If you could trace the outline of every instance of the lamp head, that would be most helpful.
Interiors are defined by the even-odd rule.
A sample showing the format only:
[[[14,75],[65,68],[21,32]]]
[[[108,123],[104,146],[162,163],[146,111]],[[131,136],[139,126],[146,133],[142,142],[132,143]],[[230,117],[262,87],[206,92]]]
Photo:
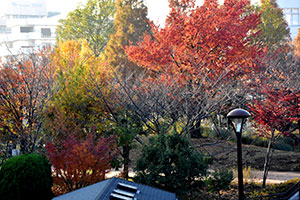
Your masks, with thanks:
[[[240,133],[242,132],[242,128],[243,124],[247,118],[251,116],[249,112],[243,109],[235,109],[231,111],[227,114],[227,117],[232,123],[236,133]]]

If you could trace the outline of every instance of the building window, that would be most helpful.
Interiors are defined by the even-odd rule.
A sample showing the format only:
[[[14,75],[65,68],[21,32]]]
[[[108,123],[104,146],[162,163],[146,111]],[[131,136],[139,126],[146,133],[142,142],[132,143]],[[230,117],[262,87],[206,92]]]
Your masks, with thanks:
[[[293,14],[292,17],[291,21],[291,25],[299,25],[299,15],[297,15]]]
[[[41,28],[41,37],[44,38],[51,37],[51,29],[49,28]]]
[[[20,27],[20,31],[21,33],[25,33],[34,32],[34,27]]]
[[[298,8],[285,8],[284,10],[283,8],[283,12],[285,16],[286,21],[288,22],[289,26],[293,25],[294,26],[299,26],[300,24],[300,9]]]

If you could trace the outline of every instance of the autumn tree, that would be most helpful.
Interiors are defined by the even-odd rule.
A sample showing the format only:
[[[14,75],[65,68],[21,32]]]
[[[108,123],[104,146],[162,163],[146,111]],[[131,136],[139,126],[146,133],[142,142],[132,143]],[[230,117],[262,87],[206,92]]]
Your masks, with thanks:
[[[57,40],[60,41],[73,40],[84,39],[89,45],[95,56],[99,56],[104,50],[108,41],[110,35],[113,31],[113,21],[115,9],[114,4],[114,0],[88,0],[85,5],[78,6],[75,10],[70,12],[66,18],[61,20],[57,30]]]
[[[122,177],[128,179],[129,168],[130,160],[130,155],[131,151],[135,146],[137,141],[141,142],[138,137],[143,131],[143,125],[140,120],[130,108],[131,104],[129,104],[128,97],[123,95],[125,94],[120,89],[120,85],[118,81],[116,81],[116,77],[119,77],[115,74],[111,74],[112,78],[107,81],[104,88],[99,82],[95,81],[92,82],[89,92],[94,96],[96,102],[102,104],[106,113],[107,113],[106,118],[107,124],[105,132],[110,135],[114,135],[116,137],[117,145],[120,151],[120,159],[114,160],[115,167],[118,168],[122,165]],[[110,91],[108,96],[106,93],[106,90]]]
[[[150,28],[149,21],[147,17],[147,8],[144,4],[143,0],[116,0],[115,7],[116,5],[116,13],[114,21],[114,29],[115,33],[111,35],[105,51],[105,54],[107,58],[109,65],[115,69],[118,68],[121,73],[131,73],[138,69],[137,65],[130,61],[125,53],[124,48],[130,44],[136,44],[142,37],[145,33],[150,34]]]
[[[202,110],[196,119],[192,129],[198,130],[203,116],[209,116],[216,108],[216,106],[209,106],[209,101],[206,97],[217,99],[223,99],[224,95],[231,96],[219,90],[224,88],[239,85],[238,80],[243,81],[247,79],[247,75],[253,74],[259,69],[258,58],[264,53],[259,44],[252,43],[253,37],[257,36],[258,32],[254,31],[260,23],[260,16],[250,8],[250,2],[245,0],[240,1],[232,0],[227,0],[221,5],[215,0],[207,0],[201,7],[196,7],[194,0],[182,1],[170,1],[170,13],[167,18],[165,28],[160,28],[152,25],[152,36],[146,34],[143,40],[134,45],[129,46],[125,51],[131,60],[143,68],[149,70],[149,74],[153,80],[164,76],[163,80],[167,83],[172,83],[176,80],[176,85],[189,91],[192,98],[186,98],[180,104],[194,105],[187,110],[194,111],[200,106],[210,108]],[[193,96],[192,92],[197,88],[202,94]],[[223,102],[219,101],[219,105]]]
[[[57,195],[63,194],[92,184],[101,181],[105,179],[105,175],[111,167],[110,166],[110,162],[112,158],[116,155],[116,147],[114,141],[114,137],[102,138],[103,137],[97,138],[94,137],[95,134],[90,134],[84,139],[79,139],[75,136],[69,136],[63,140],[62,145],[58,146],[51,143],[48,143],[46,147],[49,159],[53,166],[53,179],[55,186],[53,191]]]
[[[74,129],[78,130],[79,135],[89,133],[89,131],[92,126],[96,126],[98,131],[103,130],[103,122],[105,113],[100,101],[96,103],[88,89],[92,80],[98,82],[102,87],[107,77],[106,70],[102,65],[103,59],[94,55],[85,40],[80,40],[78,41],[68,41],[59,43],[52,58],[52,62],[55,67],[55,83],[53,89],[53,96],[47,107],[46,114],[45,125],[48,129],[53,137],[61,138],[71,130]]]
[[[133,45],[126,49],[131,60],[143,67],[153,70],[154,74],[162,71],[166,71],[170,74],[181,74],[183,80],[188,80],[194,83],[204,79],[200,77],[215,78],[227,70],[226,77],[243,74],[246,72],[254,70],[257,66],[254,60],[261,52],[258,46],[252,45],[250,41],[251,38],[257,34],[252,32],[260,23],[259,16],[255,12],[249,13],[249,1],[235,1],[231,0],[225,1],[223,5],[219,5],[216,1],[212,0],[210,1],[205,1],[203,5],[199,7],[176,7],[176,4],[170,4],[171,11],[166,22],[166,27],[161,29],[157,27],[153,26],[152,30],[154,39],[149,35],[145,36],[143,41],[139,42],[137,46]],[[182,2],[188,5],[192,0]]]
[[[297,37],[296,38],[294,41],[295,51],[295,56],[298,58],[300,58],[300,28],[299,28]]]
[[[53,72],[50,63],[50,57],[51,53],[50,49],[45,49],[32,54],[23,54],[16,57],[12,57],[5,62],[1,64],[0,83],[0,102],[1,124],[0,122],[1,130],[1,138],[8,142],[11,141],[15,145],[20,145],[20,149],[21,153],[33,153],[38,147],[43,136],[42,133],[42,125],[41,114],[45,105],[48,101],[51,93],[51,89],[53,81]]]
[[[262,187],[265,187],[267,177],[270,166],[271,159],[273,154],[272,147],[277,138],[282,135],[288,135],[292,133],[295,129],[293,123],[299,123],[300,117],[300,108],[299,104],[300,100],[300,93],[285,89],[276,89],[267,87],[261,91],[264,95],[264,98],[259,100],[254,100],[254,103],[249,105],[250,110],[253,114],[253,120],[259,125],[255,127],[258,127],[259,135],[268,139],[268,146],[266,155],[265,160],[264,168],[263,183]]]

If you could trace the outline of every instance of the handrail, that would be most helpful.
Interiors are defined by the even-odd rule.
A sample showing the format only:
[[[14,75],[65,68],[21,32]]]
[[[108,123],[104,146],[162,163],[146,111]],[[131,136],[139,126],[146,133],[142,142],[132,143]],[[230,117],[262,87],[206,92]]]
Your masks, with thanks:
[[[254,197],[246,198],[246,200],[250,200],[261,199],[269,198],[269,200],[287,200],[293,196],[296,192],[300,192],[300,181],[298,182],[291,187],[286,191],[284,192],[271,194],[263,196],[258,196]],[[272,198],[272,197],[276,197],[277,198]]]

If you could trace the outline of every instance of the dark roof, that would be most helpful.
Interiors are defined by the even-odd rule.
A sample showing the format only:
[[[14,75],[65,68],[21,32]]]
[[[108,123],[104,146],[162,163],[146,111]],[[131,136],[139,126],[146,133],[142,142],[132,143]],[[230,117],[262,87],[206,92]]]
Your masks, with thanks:
[[[113,177],[113,178],[79,189],[54,198],[53,200],[111,200],[111,194],[116,194],[114,191],[120,190],[126,192],[134,194],[134,200],[175,200],[177,199],[175,194],[170,192],[144,185],[125,180],[119,178]],[[126,186],[133,186],[134,190],[136,187],[137,191],[136,192],[130,191],[132,188],[128,188],[130,190],[126,191]],[[125,187],[124,187],[120,184],[125,184]]]

